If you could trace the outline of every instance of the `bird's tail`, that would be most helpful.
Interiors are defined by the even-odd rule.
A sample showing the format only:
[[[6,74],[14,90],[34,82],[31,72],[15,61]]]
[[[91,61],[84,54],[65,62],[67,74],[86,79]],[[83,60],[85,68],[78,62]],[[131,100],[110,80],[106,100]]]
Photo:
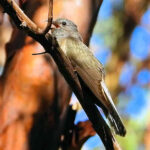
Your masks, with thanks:
[[[110,94],[103,80],[101,83],[101,84],[103,91],[104,96],[107,101],[109,101],[108,110],[109,108],[107,116],[109,121],[111,125],[114,129],[116,134],[120,135],[121,136],[125,136],[126,132],[126,130],[117,111],[114,104]]]
[[[125,136],[126,132],[126,130],[124,126],[122,120],[121,122],[121,117],[120,119],[118,112],[117,114],[116,110],[112,109],[110,113],[109,111],[108,118],[108,119],[111,125],[114,129],[116,134],[120,135],[121,136]]]

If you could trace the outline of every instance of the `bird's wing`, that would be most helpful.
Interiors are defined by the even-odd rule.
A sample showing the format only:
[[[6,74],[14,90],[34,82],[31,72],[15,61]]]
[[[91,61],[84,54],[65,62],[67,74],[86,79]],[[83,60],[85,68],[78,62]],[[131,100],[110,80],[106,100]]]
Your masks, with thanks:
[[[102,88],[102,84],[101,84],[104,79],[104,69],[102,65],[94,56],[90,50],[85,44],[78,40],[68,39],[68,40],[66,43],[66,53],[69,58],[74,66],[77,72],[81,78],[93,93],[100,101],[103,105],[107,108],[110,103],[111,103],[108,98],[106,99],[104,98],[104,94]]]
[[[65,44],[65,51],[67,56],[68,56],[76,70],[79,75],[84,82],[97,98],[101,104],[102,103],[104,105],[108,112],[108,114],[106,114],[112,126],[114,127],[116,134],[123,136],[126,134],[126,131],[124,126],[117,111],[110,94],[108,90],[104,81],[104,70],[102,65],[94,56],[87,46],[79,40],[67,39]]]

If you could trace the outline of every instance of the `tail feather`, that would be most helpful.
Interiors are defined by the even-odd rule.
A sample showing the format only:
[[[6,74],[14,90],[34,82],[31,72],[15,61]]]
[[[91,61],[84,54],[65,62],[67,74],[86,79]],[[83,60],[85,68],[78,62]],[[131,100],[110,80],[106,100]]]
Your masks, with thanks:
[[[126,130],[121,120],[121,119],[116,111],[114,110],[115,111],[111,111],[108,115],[108,119],[110,123],[110,124],[113,128],[116,134],[121,136],[125,136],[126,134]]]
[[[114,128],[116,134],[120,135],[121,136],[125,136],[126,132],[126,130],[121,120],[121,118],[120,118],[116,108],[114,104],[110,94],[103,80],[101,83],[101,84],[103,91],[104,96],[107,101],[109,102],[108,105],[108,112],[107,116],[111,126]]]

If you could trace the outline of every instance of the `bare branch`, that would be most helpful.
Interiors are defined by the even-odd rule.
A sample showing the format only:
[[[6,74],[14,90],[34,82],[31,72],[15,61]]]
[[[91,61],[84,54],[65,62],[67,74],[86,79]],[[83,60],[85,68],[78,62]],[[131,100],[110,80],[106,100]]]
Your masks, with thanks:
[[[34,32],[39,32],[40,30],[35,23],[32,22],[24,13],[19,7],[14,0],[6,0],[8,1],[4,1],[3,0],[2,5],[6,5],[5,4],[9,7],[4,9],[11,9],[11,8],[15,10],[16,11],[16,15],[19,15],[17,16],[18,18],[21,22],[20,27],[24,28],[25,27],[29,27],[31,31],[32,30]],[[14,18],[13,20],[15,21]]]
[[[48,22],[46,27],[44,31],[44,35],[45,34],[50,30],[53,18],[53,0],[49,0],[49,4],[48,17]]]

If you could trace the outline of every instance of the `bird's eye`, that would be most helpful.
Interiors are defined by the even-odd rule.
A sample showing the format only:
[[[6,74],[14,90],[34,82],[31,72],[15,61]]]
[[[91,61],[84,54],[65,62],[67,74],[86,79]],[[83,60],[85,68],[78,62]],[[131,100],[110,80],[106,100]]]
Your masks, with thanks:
[[[62,22],[62,25],[66,25],[66,22]]]

